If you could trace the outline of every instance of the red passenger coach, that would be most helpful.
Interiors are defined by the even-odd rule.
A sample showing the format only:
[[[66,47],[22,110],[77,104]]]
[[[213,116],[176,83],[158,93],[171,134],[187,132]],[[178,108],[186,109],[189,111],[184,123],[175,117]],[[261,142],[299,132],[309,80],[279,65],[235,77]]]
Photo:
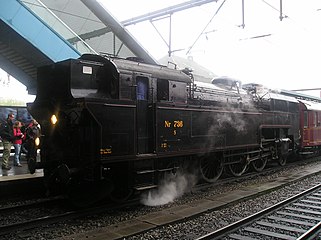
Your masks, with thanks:
[[[304,148],[308,147],[309,148],[311,147],[316,148],[321,146],[321,103],[307,101],[303,100],[299,100],[300,104],[300,124],[301,142],[301,146]]]

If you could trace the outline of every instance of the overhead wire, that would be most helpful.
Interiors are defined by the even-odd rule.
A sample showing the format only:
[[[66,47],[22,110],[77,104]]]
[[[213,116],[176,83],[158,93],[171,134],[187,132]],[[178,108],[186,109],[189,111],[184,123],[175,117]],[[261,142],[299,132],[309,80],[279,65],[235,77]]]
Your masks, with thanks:
[[[216,11],[210,20],[207,24],[203,29],[194,42],[191,46],[186,53],[187,56],[189,54],[191,50],[197,42],[201,36],[202,36],[204,32],[207,28],[214,18],[219,12],[222,7],[226,1],[227,0],[224,0],[217,10]]]
[[[282,15],[284,15],[283,19],[284,18],[285,18],[289,20],[289,23],[293,24],[293,26],[300,30],[302,30],[309,34],[312,34],[314,38],[318,38],[321,42],[321,39],[319,35],[312,32],[305,26],[307,25],[302,24],[302,21],[298,21],[297,19],[292,16],[291,17],[283,12],[282,11]],[[271,4],[269,3],[265,0],[260,0],[264,3],[279,13],[281,13],[281,11],[277,8]],[[316,9],[316,11],[319,11],[321,9]]]

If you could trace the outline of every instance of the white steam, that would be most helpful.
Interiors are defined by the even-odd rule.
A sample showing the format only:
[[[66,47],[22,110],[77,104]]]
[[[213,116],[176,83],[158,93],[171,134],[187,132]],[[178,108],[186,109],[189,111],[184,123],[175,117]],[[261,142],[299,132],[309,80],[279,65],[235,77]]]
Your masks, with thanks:
[[[232,111],[228,114],[219,114],[216,116],[219,127],[224,127],[224,125],[229,124],[230,129],[231,128],[233,128],[238,132],[246,132],[246,121],[241,117],[244,117],[240,114],[236,114],[236,113]]]
[[[195,187],[196,181],[196,176],[187,174],[183,175],[177,173],[177,176],[173,177],[170,177],[164,180],[161,184],[158,189],[156,189],[152,190],[147,193],[142,195],[141,202],[143,204],[147,206],[157,206],[166,204],[170,202],[173,202],[175,199],[180,197],[185,193],[191,190],[194,185]]]

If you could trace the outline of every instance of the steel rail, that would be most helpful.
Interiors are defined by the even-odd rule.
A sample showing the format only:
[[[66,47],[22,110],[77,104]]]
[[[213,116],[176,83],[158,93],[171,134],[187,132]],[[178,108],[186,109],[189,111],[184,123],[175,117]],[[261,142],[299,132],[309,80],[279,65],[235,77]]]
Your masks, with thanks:
[[[224,236],[228,237],[228,235],[240,229],[240,228],[250,224],[275,211],[307,195],[308,195],[321,188],[321,183],[317,185],[296,195],[291,197],[265,209],[255,214],[249,216],[236,222],[214,231],[198,238],[196,239],[199,240],[219,239]],[[302,239],[309,239],[304,237],[306,236],[310,236],[311,233],[315,234],[316,229],[321,230],[317,228],[321,225],[320,221],[318,224],[307,231],[302,235],[301,234]]]

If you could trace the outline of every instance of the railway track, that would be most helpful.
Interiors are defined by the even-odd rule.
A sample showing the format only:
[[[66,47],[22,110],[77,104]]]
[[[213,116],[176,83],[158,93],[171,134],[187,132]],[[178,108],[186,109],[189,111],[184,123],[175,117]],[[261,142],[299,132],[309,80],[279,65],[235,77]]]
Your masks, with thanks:
[[[137,217],[120,223],[116,223],[111,225],[107,225],[99,229],[80,233],[73,234],[70,239],[88,239],[98,237],[101,239],[146,239],[194,239],[207,233],[217,225],[217,221],[221,221],[220,225],[226,220],[222,220],[219,215],[212,217],[207,217],[213,213],[228,208],[231,203],[241,202],[246,199],[255,198],[266,194],[277,189],[276,185],[268,183],[267,188],[263,187],[262,192],[258,192],[253,195],[249,193],[250,189],[244,186],[240,183],[247,190],[243,192],[236,189],[232,191],[232,195],[223,193],[220,198],[220,194],[212,196],[214,197],[212,198],[207,194],[205,199],[189,201],[177,207],[177,206],[170,207],[169,209],[165,208],[157,213],[148,213],[143,216]],[[292,176],[289,178],[290,182],[281,177],[282,186],[288,185],[297,181],[296,177]],[[176,230],[191,225],[190,229],[185,229],[180,233]],[[253,187],[254,186],[261,185],[255,179]],[[201,223],[205,219],[211,219],[207,222]],[[295,190],[295,192],[303,190],[301,186],[299,190]],[[220,201],[224,201],[227,200],[226,203],[219,203]],[[216,223],[209,223],[216,219]],[[313,183],[309,184],[309,186],[313,186]],[[307,188],[305,184],[303,188]],[[293,196],[293,192],[289,195]],[[171,234],[167,235],[168,231]],[[317,178],[316,181],[311,182],[318,182]],[[305,171],[300,171],[303,172],[308,173]]]
[[[29,229],[39,229],[43,226],[49,225],[54,226],[53,222],[54,223],[62,222],[66,222],[69,220],[82,218],[86,220],[86,216],[98,214],[104,214],[104,212],[108,214],[115,206],[108,205],[96,208],[90,208],[77,211],[73,211],[67,210],[66,212],[58,213],[48,213],[48,212],[42,215],[37,217],[33,216],[33,218],[23,220],[21,219],[15,223],[7,224],[3,224],[0,228],[0,236],[5,234],[14,232],[17,230],[24,230],[24,232],[29,232],[28,228]],[[239,178],[231,180],[230,178],[222,179],[219,185],[226,184],[230,183],[234,181],[242,181],[249,178],[249,179],[256,178],[256,174],[252,173],[253,174],[246,174]],[[139,231],[135,226],[134,230],[128,231],[127,236],[131,235],[135,233],[147,231],[144,227]],[[7,216],[13,214],[9,208],[6,213],[5,215],[0,208],[0,216],[3,215]],[[200,186],[197,191],[207,191],[208,186]],[[164,226],[168,224],[173,221],[167,221],[165,220],[163,224],[158,225],[158,228]],[[138,226],[139,225],[145,226],[147,220],[143,220],[143,222],[138,222]],[[118,209],[122,209],[130,205],[121,204],[123,205],[117,207]],[[271,168],[264,174],[268,175],[272,173],[269,171],[276,171]],[[180,221],[185,218],[194,214],[186,216],[182,216]],[[39,207],[42,204],[35,204],[35,208]],[[20,207],[21,211],[28,207]],[[133,205],[137,205],[136,201]],[[170,214],[170,216],[175,216],[172,214]],[[130,220],[134,222],[134,219]],[[153,225],[152,228],[156,228]],[[203,210],[206,211],[207,208]],[[125,223],[122,225],[126,225]],[[113,228],[113,226],[110,227]]]
[[[81,218],[110,211],[116,211],[119,209],[132,206],[137,204],[137,200],[128,202],[121,204],[116,205],[112,203],[108,204],[90,207],[83,209],[71,209],[70,206],[65,207],[65,202],[63,198],[55,198],[50,200],[50,199],[39,202],[8,207],[0,208],[0,215],[6,218],[5,222],[0,218],[0,238],[5,235],[14,232],[18,231],[19,232],[24,231],[24,234],[30,230],[37,228],[41,228],[47,225],[52,224],[59,223],[64,221],[66,222],[70,220]]]
[[[311,188],[279,203],[259,212],[225,227],[198,238],[198,240],[227,239],[240,239],[244,240],[257,239],[315,239],[321,231],[321,183]]]
[[[29,202],[15,202],[10,206],[1,207],[0,210],[0,236],[11,232],[17,230],[21,230],[36,226],[40,224],[44,224],[51,221],[59,216],[61,217],[64,213],[61,206],[65,205],[64,204],[64,198],[60,197],[55,197],[51,198],[47,198],[38,200],[34,200]]]

